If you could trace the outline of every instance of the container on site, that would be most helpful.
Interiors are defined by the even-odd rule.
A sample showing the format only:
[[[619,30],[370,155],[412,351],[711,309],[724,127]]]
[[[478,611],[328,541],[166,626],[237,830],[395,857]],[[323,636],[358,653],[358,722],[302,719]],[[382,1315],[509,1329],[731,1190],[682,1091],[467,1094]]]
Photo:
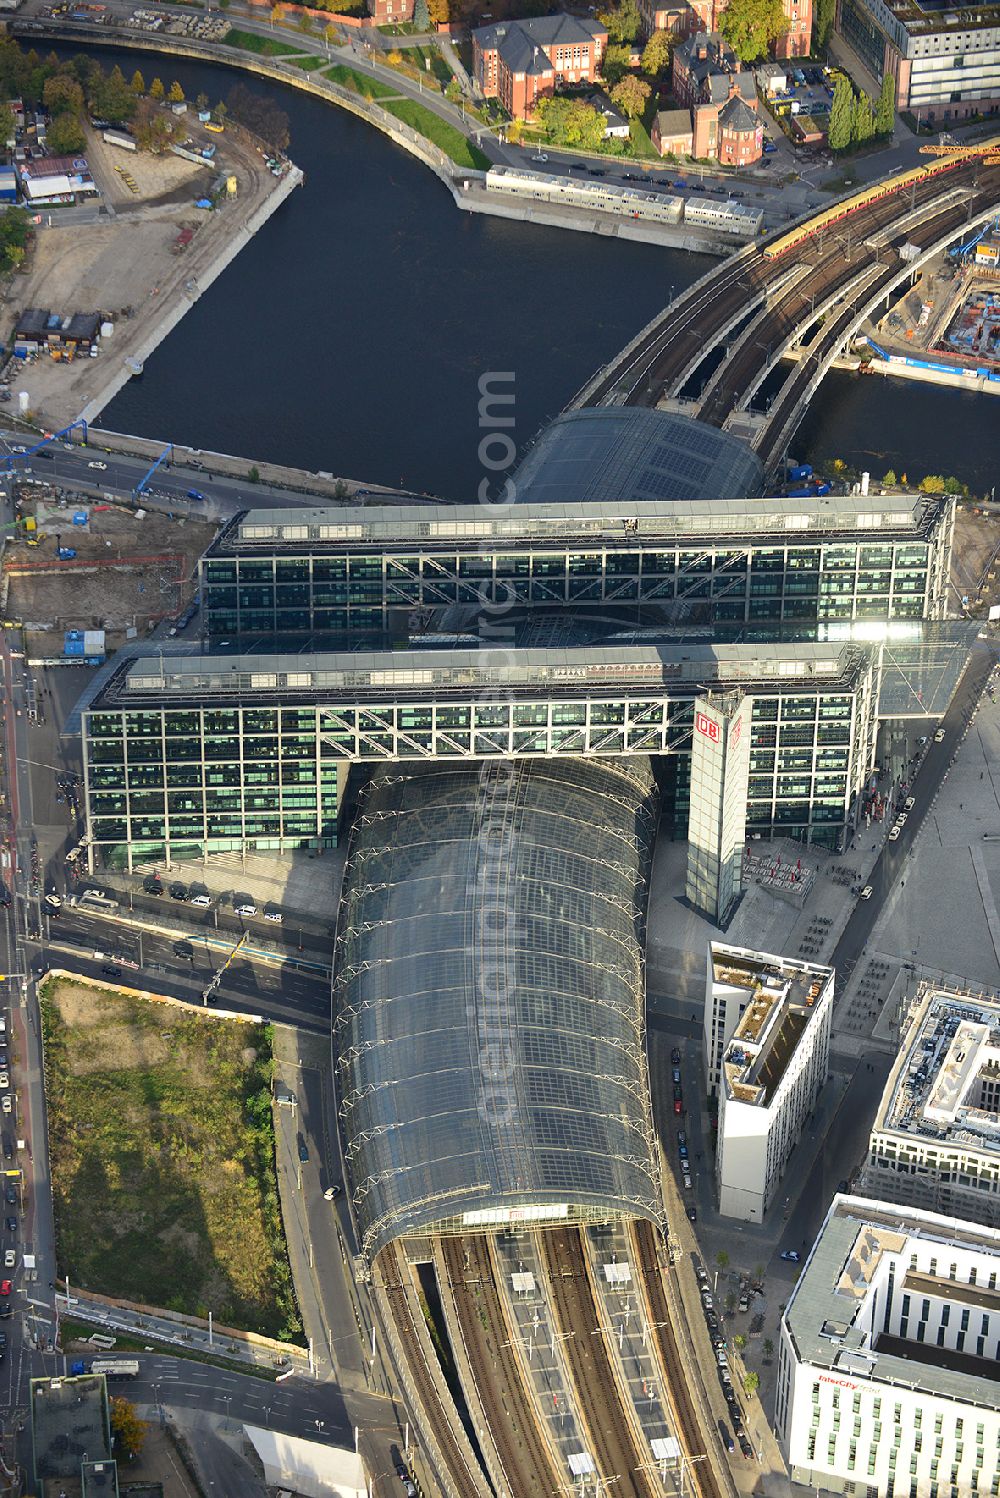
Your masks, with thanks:
[[[205,159],[211,161],[217,152],[217,147],[213,144],[202,149],[200,155]]]
[[[213,206],[211,199],[204,199],[197,200],[194,206],[199,209],[211,210]]]
[[[119,148],[135,152],[137,148],[136,141],[123,132],[112,130],[105,130],[102,135],[104,142]]]
[[[73,513],[72,523],[76,526],[85,526],[88,524],[89,516],[87,511],[78,511]]]
[[[77,556],[77,551],[73,548],[63,547],[59,547],[57,551],[58,560],[66,560],[75,559]]]
[[[813,473],[813,466],[807,463],[794,466],[789,469],[787,476],[789,481],[794,482],[812,477]]]

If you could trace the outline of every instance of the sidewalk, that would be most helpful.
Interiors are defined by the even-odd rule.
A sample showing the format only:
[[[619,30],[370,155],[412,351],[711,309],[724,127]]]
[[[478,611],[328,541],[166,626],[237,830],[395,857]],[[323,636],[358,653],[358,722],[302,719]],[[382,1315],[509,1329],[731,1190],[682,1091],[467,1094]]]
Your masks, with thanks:
[[[230,1360],[235,1364],[260,1368],[277,1375],[294,1373],[310,1376],[309,1356],[305,1350],[287,1346],[283,1352],[214,1330],[210,1331],[206,1323],[171,1318],[167,1313],[157,1314],[143,1312],[77,1294],[70,1285],[68,1296],[64,1288],[55,1295],[57,1315],[60,1319],[69,1318],[93,1323],[96,1329],[119,1333],[136,1342],[154,1338],[157,1346],[150,1346],[145,1350],[154,1351],[173,1347],[198,1356]],[[125,1355],[111,1350],[106,1356]]]

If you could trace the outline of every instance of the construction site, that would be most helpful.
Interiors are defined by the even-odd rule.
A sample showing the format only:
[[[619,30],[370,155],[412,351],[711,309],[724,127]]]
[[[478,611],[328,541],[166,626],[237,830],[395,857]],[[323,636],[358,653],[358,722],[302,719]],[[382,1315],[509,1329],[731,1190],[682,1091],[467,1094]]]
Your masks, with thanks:
[[[214,533],[214,527],[201,521],[131,509],[119,504],[90,503],[46,485],[16,483],[13,534],[5,549],[0,589],[0,618],[23,625],[29,658],[57,658],[64,654],[64,632],[104,630],[106,651],[117,649],[127,640],[143,636],[166,617],[176,617],[194,595],[197,560]]]
[[[82,412],[97,414],[142,365],[165,335],[277,207],[301,175],[293,168],[277,179],[256,147],[233,128],[226,131],[212,160],[199,161],[193,148],[184,155],[121,151],[87,127],[86,157],[104,205],[88,222],[70,221],[56,209],[40,214],[33,250],[5,289],[7,333],[27,308],[77,308],[100,313],[103,326],[98,357],[66,360],[58,341],[34,354],[9,363],[5,377],[16,400],[42,424],[58,428]],[[193,146],[211,149],[221,138],[192,123]]]

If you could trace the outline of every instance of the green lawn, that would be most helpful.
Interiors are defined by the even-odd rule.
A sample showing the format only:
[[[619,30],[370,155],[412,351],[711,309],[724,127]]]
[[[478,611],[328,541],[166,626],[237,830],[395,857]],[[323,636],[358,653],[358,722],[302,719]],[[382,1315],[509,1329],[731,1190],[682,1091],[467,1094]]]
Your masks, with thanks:
[[[297,56],[289,60],[292,65],[307,72],[311,72],[324,66],[328,59],[325,57],[311,55],[307,56]]]
[[[659,154],[653,145],[648,129],[641,119],[632,119],[630,123],[630,140],[632,149],[631,154],[634,159],[640,159],[659,160]]]
[[[425,77],[429,75],[437,80],[442,87],[447,87],[453,76],[452,71],[438,48],[434,46],[424,46],[406,49],[404,55],[412,58],[416,62],[419,58],[418,66]],[[427,66],[428,59],[431,65],[428,70]]]
[[[275,38],[232,28],[225,39],[227,45],[231,45],[256,54],[266,56],[281,56],[303,52],[303,47],[281,41]]]
[[[380,26],[376,28],[382,35],[393,36],[414,35],[419,34],[419,30],[412,22],[405,22],[401,23]]]
[[[324,76],[365,98],[377,99],[396,97],[396,91],[379,80],[367,76],[341,64],[337,64],[324,70]]]
[[[301,1337],[278,1197],[270,1087],[272,1060],[269,1028],[211,1018],[190,1010],[64,980],[49,979],[41,992],[52,1181],[59,1271],[84,1290],[205,1317],[211,1309],[217,1323],[289,1340]]]
[[[386,103],[386,109],[435,144],[460,166],[486,171],[490,164],[488,158],[456,128],[415,101],[403,99]]]

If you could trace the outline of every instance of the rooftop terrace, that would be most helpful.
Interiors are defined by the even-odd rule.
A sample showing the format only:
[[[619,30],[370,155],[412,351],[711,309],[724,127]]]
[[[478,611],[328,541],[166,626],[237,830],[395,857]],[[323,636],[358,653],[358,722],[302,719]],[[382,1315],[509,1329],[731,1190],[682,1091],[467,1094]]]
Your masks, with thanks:
[[[874,1132],[900,1134],[957,1144],[991,1153],[1000,1150],[1000,1003],[928,988],[919,997],[875,1121]]]
[[[748,988],[753,995],[735,1030],[723,1060],[723,1078],[729,1094],[734,1100],[765,1107],[774,1095],[812,1015],[833,979],[832,968],[790,963],[777,958],[756,959],[748,953],[747,958],[714,962],[717,980]]]

